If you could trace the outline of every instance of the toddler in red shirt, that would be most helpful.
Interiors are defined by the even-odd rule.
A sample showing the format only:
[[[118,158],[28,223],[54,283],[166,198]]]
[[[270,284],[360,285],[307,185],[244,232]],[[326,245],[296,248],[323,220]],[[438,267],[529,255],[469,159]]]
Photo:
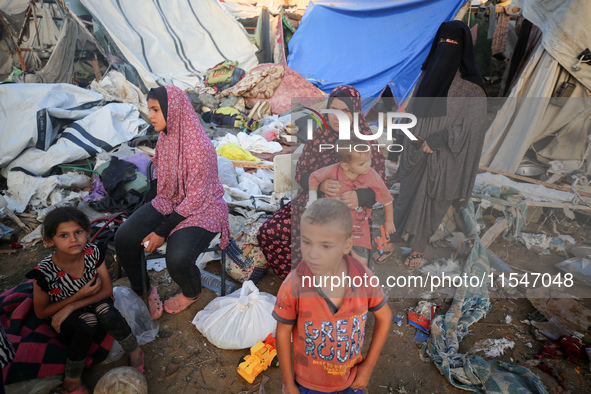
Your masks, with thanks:
[[[311,174],[308,181],[309,185],[309,206],[317,199],[320,186],[325,180],[333,180],[338,181],[339,188],[338,192],[334,197],[339,198],[349,191],[366,188],[374,190],[376,201],[384,206],[385,217],[384,226],[387,233],[392,234],[396,232],[393,216],[393,198],[380,175],[371,167],[372,159],[371,146],[366,142],[354,136],[349,140],[339,140],[336,146],[339,162],[316,171]],[[372,209],[350,204],[349,208],[353,218],[352,230],[353,240],[352,256],[364,265],[368,265],[369,255],[372,248],[371,241],[371,231],[369,225],[369,219],[372,214]]]

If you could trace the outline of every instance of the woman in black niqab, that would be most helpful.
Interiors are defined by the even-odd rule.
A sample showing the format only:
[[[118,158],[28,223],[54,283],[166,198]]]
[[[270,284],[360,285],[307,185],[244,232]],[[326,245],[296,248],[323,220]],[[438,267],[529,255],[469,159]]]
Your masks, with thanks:
[[[415,147],[408,138],[404,140],[398,173],[400,177],[400,193],[394,207],[394,218],[397,231],[391,238],[393,242],[406,242],[412,249],[411,255],[405,260],[404,265],[410,268],[416,267],[422,262],[423,254],[430,238],[434,234],[452,203],[464,202],[471,196],[486,130],[486,95],[484,89],[484,81],[475,62],[471,34],[467,25],[460,21],[450,21],[441,25],[433,41],[429,54],[422,67],[422,73],[407,111],[417,116],[418,124],[411,132],[425,142]],[[373,255],[379,261],[384,259],[378,255]],[[394,250],[391,243],[389,249]]]

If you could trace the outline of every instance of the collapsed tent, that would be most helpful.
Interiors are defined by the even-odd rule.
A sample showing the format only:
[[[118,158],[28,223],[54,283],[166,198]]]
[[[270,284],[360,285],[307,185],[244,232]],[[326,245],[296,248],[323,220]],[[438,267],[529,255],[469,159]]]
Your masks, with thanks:
[[[366,113],[389,85],[394,97],[403,99],[409,96],[419,76],[422,63],[426,57],[436,32],[442,22],[452,20],[466,0],[435,0],[431,1],[413,0],[400,1],[396,0],[375,2],[314,0],[310,2],[296,32],[289,43],[288,66],[306,78],[325,92],[329,92],[340,84],[349,84],[358,89],[362,97],[374,98],[363,103],[362,108]]]
[[[533,147],[538,160],[547,163],[553,160],[574,160],[578,162],[575,166],[580,168],[586,160],[586,167],[581,169],[587,174],[591,173],[590,144],[588,139],[591,128],[591,107],[588,102],[591,97],[591,53],[586,57],[582,55],[591,45],[591,32],[580,26],[585,26],[591,13],[591,3],[584,0],[565,0],[553,2],[539,2],[531,0],[515,0],[512,5],[522,7],[524,17],[542,30],[542,40],[530,57],[512,91],[487,132],[481,161],[481,165],[512,173],[516,171],[528,150]],[[560,90],[565,88],[561,96]],[[570,94],[564,92],[570,90]]]
[[[13,72],[10,79],[16,82],[39,83],[70,83],[85,87],[94,79],[100,79],[110,64],[94,37],[83,25],[82,21],[59,2],[52,2],[51,4],[39,3],[29,0],[0,1],[0,15],[2,19],[4,30],[1,35],[4,40],[0,41],[0,77],[4,78]]]
[[[203,80],[203,74],[207,69],[224,60],[239,61],[239,67],[248,70],[257,65],[256,46],[250,42],[245,29],[215,0],[168,1],[164,3],[158,2],[143,2],[139,10],[137,1],[129,0],[82,0],[83,4],[102,25],[127,61],[135,67],[145,85],[150,88],[166,84],[176,84],[183,88],[193,87]]]
[[[0,140],[4,141],[0,146],[0,166],[4,177],[11,170],[22,170],[28,173],[39,176],[47,174],[54,166],[93,156],[104,150],[110,150],[122,143],[130,140],[145,133],[147,124],[139,116],[139,111],[136,106],[130,104],[112,103],[100,107],[103,95],[68,84],[1,84],[0,89],[0,113],[7,115],[0,118]]]

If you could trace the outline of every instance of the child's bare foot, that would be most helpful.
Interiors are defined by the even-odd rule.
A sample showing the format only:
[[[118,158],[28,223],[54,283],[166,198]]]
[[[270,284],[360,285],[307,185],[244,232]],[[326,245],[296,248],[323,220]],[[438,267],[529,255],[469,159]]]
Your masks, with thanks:
[[[130,356],[129,361],[129,365],[136,368],[137,369],[145,376],[145,368],[144,353],[142,349],[138,347],[138,349],[137,349],[128,356]]]
[[[76,378],[76,379],[65,377],[64,382],[62,386],[62,394],[91,394],[90,390],[83,384],[81,378]]]

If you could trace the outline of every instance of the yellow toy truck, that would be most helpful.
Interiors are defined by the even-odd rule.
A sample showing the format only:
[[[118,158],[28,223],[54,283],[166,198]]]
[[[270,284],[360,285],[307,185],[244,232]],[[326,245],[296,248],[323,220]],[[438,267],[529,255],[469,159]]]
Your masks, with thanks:
[[[252,384],[259,373],[267,369],[271,364],[274,368],[279,366],[277,356],[277,352],[275,346],[275,339],[272,333],[267,336],[264,342],[260,341],[250,348],[250,354],[241,358],[237,370],[240,375],[249,383]]]

